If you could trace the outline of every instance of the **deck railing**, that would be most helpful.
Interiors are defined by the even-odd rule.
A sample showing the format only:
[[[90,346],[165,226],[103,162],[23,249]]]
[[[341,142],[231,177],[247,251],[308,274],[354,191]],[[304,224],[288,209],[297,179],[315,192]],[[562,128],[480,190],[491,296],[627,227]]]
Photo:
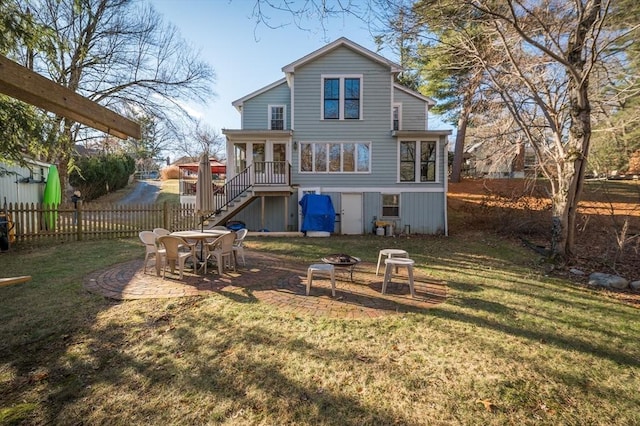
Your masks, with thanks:
[[[215,214],[218,214],[241,197],[255,185],[261,186],[276,185],[290,185],[291,179],[291,166],[288,162],[282,161],[277,162],[254,162],[227,182],[224,186],[216,188],[214,195],[216,210]]]

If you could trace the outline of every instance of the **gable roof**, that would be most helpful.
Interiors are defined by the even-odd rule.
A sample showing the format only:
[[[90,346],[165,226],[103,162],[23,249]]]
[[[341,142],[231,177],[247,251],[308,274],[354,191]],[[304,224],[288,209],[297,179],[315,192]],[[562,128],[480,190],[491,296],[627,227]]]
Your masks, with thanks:
[[[280,85],[286,82],[285,78],[281,79],[255,91],[239,99],[232,102],[232,105],[240,112],[243,105],[245,101],[266,92],[271,89]]]
[[[404,92],[421,100],[427,103],[431,106],[437,105],[436,104],[436,102],[432,98],[425,96],[418,92],[410,89],[398,83],[394,83],[394,88]]]
[[[402,71],[402,67],[396,63],[391,61],[376,53],[363,47],[344,37],[341,37],[333,42],[283,67],[282,71],[288,74],[290,73],[294,73],[296,68],[314,60],[319,57],[324,55],[342,46],[346,47],[376,62],[389,67],[391,72],[396,73]]]
[[[395,73],[401,72],[403,68],[395,62],[391,61],[376,53],[363,47],[344,37],[341,37],[333,42],[283,67],[282,71],[289,75],[295,72],[295,68],[301,66],[322,56],[342,46],[346,47],[374,61],[390,68],[390,72]],[[287,78],[285,77],[246,95],[232,102],[232,105],[241,113],[244,102],[287,82]],[[427,102],[431,105],[435,105],[434,101],[408,89],[404,88],[406,92]]]

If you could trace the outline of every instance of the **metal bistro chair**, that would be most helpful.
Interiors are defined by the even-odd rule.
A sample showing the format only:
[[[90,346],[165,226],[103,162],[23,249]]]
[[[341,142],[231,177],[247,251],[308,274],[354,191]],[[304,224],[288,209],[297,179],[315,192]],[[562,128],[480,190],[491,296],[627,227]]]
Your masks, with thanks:
[[[145,246],[145,255],[143,272],[146,273],[147,266],[149,258],[152,257],[156,260],[158,256],[162,258],[166,255],[166,249],[158,248],[156,244],[157,238],[156,234],[151,231],[142,231],[138,234],[141,241]]]
[[[232,231],[219,237],[214,241],[204,246],[205,253],[204,257],[205,269],[205,275],[207,272],[207,262],[209,258],[215,258],[218,266],[218,270],[220,277],[223,273],[224,267],[228,265],[232,266],[233,270],[236,271],[236,266],[235,253],[233,248],[233,244],[236,238],[236,233]]]
[[[183,272],[186,261],[190,257],[192,260],[195,272],[197,265],[197,259],[194,244],[190,244],[181,237],[169,235],[158,237],[158,242],[163,245],[166,251],[163,264],[163,280],[166,276],[166,268],[168,263],[173,274],[177,263],[179,273],[179,279],[183,279]],[[182,251],[180,250],[186,247],[190,250],[188,251]]]

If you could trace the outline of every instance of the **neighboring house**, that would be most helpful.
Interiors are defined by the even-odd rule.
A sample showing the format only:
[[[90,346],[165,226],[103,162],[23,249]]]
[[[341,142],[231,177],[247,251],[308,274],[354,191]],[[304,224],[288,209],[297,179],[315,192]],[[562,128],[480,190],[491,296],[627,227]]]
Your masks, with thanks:
[[[467,175],[472,177],[498,179],[503,178],[517,178],[534,177],[537,173],[537,163],[533,149],[523,143],[513,144],[515,143],[491,144],[479,142],[468,147],[465,151],[465,162],[464,169]]]
[[[306,192],[330,195],[336,213],[335,234],[360,234],[373,232],[374,220],[392,223],[396,230],[414,233],[447,234],[447,144],[451,130],[429,130],[427,116],[432,100],[395,82],[402,67],[345,38],[341,38],[282,68],[284,78],[234,101],[233,105],[241,114],[241,129],[223,129],[227,139],[227,182],[223,191],[216,195],[218,214],[211,219],[216,223],[224,223],[231,218],[245,222],[250,230],[297,231],[301,223],[298,202]]]
[[[5,204],[34,203],[41,203],[42,201],[46,178],[51,164],[42,162],[34,159],[25,158],[26,166],[5,164],[0,162],[0,211],[4,208]]]

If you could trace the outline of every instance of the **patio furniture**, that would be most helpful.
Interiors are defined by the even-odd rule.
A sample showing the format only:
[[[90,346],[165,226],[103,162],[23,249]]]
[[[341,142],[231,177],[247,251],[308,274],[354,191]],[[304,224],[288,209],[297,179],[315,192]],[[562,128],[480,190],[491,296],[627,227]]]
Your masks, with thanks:
[[[233,246],[236,236],[236,232],[229,232],[220,236],[213,242],[204,245],[204,265],[205,275],[207,272],[207,263],[209,258],[215,258],[218,268],[219,275],[222,276],[225,266],[232,266],[233,270],[236,271],[236,265],[235,252]]]
[[[335,297],[335,270],[334,265],[325,263],[321,264],[314,264],[310,265],[307,271],[307,279],[306,294],[308,297],[310,290],[312,284],[313,276],[317,274],[328,274],[331,280],[332,296]]]
[[[378,260],[376,270],[376,277],[379,273],[382,256],[387,256],[387,258],[395,258],[399,257],[404,258],[408,258],[408,252],[404,250],[398,249],[383,249],[379,251]],[[397,273],[397,268],[396,271]]]
[[[157,235],[158,237],[160,236],[169,235],[171,232],[168,230],[164,228],[154,228],[153,231],[153,233]]]
[[[406,267],[408,275],[408,282],[410,290],[412,297],[415,297],[414,283],[413,274],[413,270],[414,260],[407,258],[389,258],[384,260],[385,266],[385,272],[383,284],[381,293],[385,294],[388,283],[390,282],[393,274],[393,269],[396,268],[396,274],[398,267]]]
[[[164,246],[166,251],[162,268],[163,270],[163,279],[166,278],[166,266],[169,265],[173,274],[177,263],[179,274],[179,279],[183,279],[183,271],[187,259],[191,257],[194,267],[194,272],[197,268],[197,260],[195,250],[195,244],[189,244],[187,241],[180,237],[169,235],[158,237],[158,243]],[[189,251],[180,251],[187,247]]]
[[[353,271],[355,267],[361,260],[360,258],[354,257],[347,254],[340,253],[338,254],[331,254],[326,256],[321,259],[324,263],[332,265],[336,267],[343,268],[347,269],[350,274],[350,279],[353,283]]]
[[[237,260],[237,254],[241,254],[243,266],[246,266],[243,243],[248,231],[245,227],[236,232],[237,236],[235,242],[234,240],[233,248]]]
[[[148,260],[152,255],[156,260],[156,271],[159,276],[159,258],[165,255],[166,251],[164,249],[158,248],[156,242],[157,236],[154,232],[150,231],[142,231],[138,234],[141,241],[145,246],[145,255],[143,273],[147,273],[146,272]]]

